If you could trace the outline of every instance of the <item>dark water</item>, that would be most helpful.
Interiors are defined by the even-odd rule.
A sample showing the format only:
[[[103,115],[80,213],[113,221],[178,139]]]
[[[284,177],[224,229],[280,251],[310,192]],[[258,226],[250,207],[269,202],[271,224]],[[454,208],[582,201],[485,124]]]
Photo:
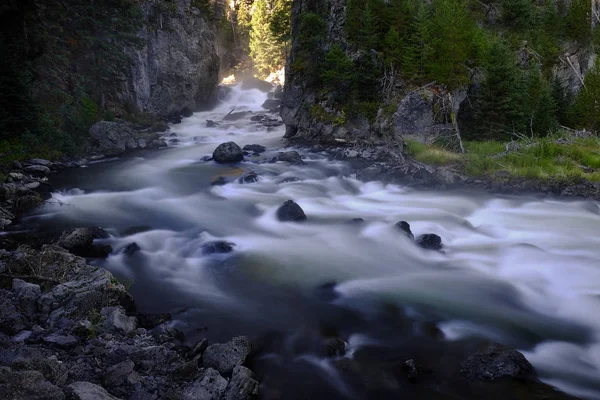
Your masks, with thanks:
[[[59,231],[69,227],[99,225],[108,229],[115,252],[102,264],[123,280],[130,280],[138,307],[147,312],[171,312],[190,341],[203,336],[218,342],[240,334],[252,336],[258,347],[250,362],[262,380],[261,397],[290,399],[405,398],[482,398],[453,386],[460,363],[485,338],[520,348],[547,382],[573,394],[600,399],[600,346],[597,339],[600,331],[600,219],[598,203],[587,201],[557,201],[421,191],[354,179],[347,165],[318,154],[306,154],[306,166],[264,163],[281,148],[282,127],[270,131],[246,119],[216,128],[204,128],[205,119],[219,120],[232,109],[258,111],[266,96],[258,92],[234,90],[231,100],[209,112],[199,113],[170,129],[178,135],[178,147],[111,160],[62,173],[53,180],[61,204],[49,205],[24,222],[27,228]],[[270,150],[235,167],[200,161],[220,143],[231,140],[241,145],[259,142]],[[393,227],[398,220],[410,221],[414,234],[435,233],[443,238],[446,253],[422,251]],[[276,208],[289,198],[298,202],[309,217],[305,224],[281,223],[275,219]],[[423,373],[424,385],[410,384],[403,375],[402,364],[411,357],[432,371]],[[233,254],[204,256],[201,245],[211,240],[226,240],[236,244]],[[324,358],[328,338],[341,337],[348,343],[346,358]],[[252,170],[261,176],[259,183],[241,184],[233,178]],[[130,258],[119,251],[133,241],[143,249]],[[222,174],[235,181],[224,186],[210,186],[211,181]],[[489,398],[502,398],[502,390],[488,384]],[[363,217],[363,224],[347,224],[348,219]],[[292,177],[298,181],[281,183]]]

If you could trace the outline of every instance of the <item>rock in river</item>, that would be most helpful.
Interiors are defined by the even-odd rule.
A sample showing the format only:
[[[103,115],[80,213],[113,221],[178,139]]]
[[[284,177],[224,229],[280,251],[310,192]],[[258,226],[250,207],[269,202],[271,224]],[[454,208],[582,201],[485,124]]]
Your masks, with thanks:
[[[286,151],[288,152],[283,152],[279,153],[275,159],[275,161],[290,162],[288,163],[295,164],[304,164],[304,162],[301,157],[299,153],[296,151]]]
[[[223,241],[214,241],[206,243],[202,246],[202,254],[224,254],[233,251],[233,246],[236,244]]]
[[[494,343],[489,345],[484,349],[472,355],[461,364],[461,374],[470,379],[494,380],[500,378],[509,377],[521,380],[532,380],[536,379],[536,372],[534,368],[524,356],[518,350]]]
[[[112,251],[111,245],[94,244],[94,239],[109,237],[104,229],[97,227],[92,227],[90,228],[77,228],[63,234],[60,238],[58,244],[72,253],[79,256],[85,257],[100,258],[107,257]]]
[[[217,147],[213,153],[213,159],[218,163],[236,163],[242,161],[244,157],[242,150],[236,143],[232,142],[227,142],[221,144]]]
[[[257,153],[259,154],[266,151],[266,147],[261,145],[255,144],[251,144],[249,145],[245,145],[243,148],[244,151],[247,151]]]
[[[303,221],[307,219],[307,217],[302,208],[298,204],[291,200],[287,200],[277,211],[277,217],[279,221]]]
[[[418,237],[416,243],[421,247],[428,250],[442,250],[443,246],[441,238],[437,235],[433,234],[426,234]]]
[[[414,236],[411,230],[410,225],[408,222],[404,221],[400,221],[394,225],[400,230],[405,233],[408,238],[412,240],[414,239]]]

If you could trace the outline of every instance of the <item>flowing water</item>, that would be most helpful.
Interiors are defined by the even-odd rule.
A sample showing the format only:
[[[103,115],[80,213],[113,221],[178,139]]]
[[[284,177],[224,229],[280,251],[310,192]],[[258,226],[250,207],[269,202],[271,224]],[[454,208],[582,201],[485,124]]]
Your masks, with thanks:
[[[269,130],[247,118],[206,129],[205,119],[219,121],[232,109],[258,111],[266,95],[255,90],[243,91],[235,88],[228,100],[209,112],[198,113],[171,128],[180,142],[168,149],[141,153],[125,158],[105,161],[61,173],[53,182],[59,191],[53,195],[63,204],[48,205],[24,223],[33,228],[51,230],[94,225],[106,227],[113,237],[106,240],[116,251],[102,264],[122,279],[134,282],[131,289],[141,310],[172,313],[189,338],[208,337],[210,341],[227,340],[234,335],[246,334],[263,344],[252,363],[263,381],[263,398],[361,398],[361,392],[333,366],[334,360],[321,357],[319,348],[327,335],[339,335],[348,342],[348,358],[356,357],[367,347],[370,361],[439,358],[439,343],[449,346],[477,338],[487,338],[519,348],[534,365],[543,380],[569,393],[588,398],[600,398],[600,209],[598,202],[545,200],[526,197],[494,197],[486,194],[413,190],[399,185],[358,181],[344,162],[330,160],[323,154],[302,153],[307,163],[301,166],[266,162],[282,147],[283,126]],[[233,167],[202,160],[221,142],[232,140],[240,145],[258,143],[268,147],[267,153]],[[421,250],[393,226],[398,220],[408,220],[415,235],[434,232],[443,238],[444,253]],[[275,211],[287,199],[294,199],[305,211],[309,219],[301,224],[277,222]],[[261,178],[257,183],[243,184],[236,180],[221,187],[209,184],[216,176],[235,177],[243,171],[255,171]],[[203,255],[202,244],[217,239],[236,243],[232,254]],[[134,241],[143,249],[131,257],[119,251]],[[392,383],[387,393],[392,397],[397,388]],[[364,218],[364,223],[347,223],[354,218]],[[445,334],[441,341],[434,325]]]

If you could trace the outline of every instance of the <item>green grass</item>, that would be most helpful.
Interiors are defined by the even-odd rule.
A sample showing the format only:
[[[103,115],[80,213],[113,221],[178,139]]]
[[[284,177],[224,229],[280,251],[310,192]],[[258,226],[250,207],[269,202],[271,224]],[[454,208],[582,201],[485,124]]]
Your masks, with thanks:
[[[16,139],[0,141],[0,182],[4,176],[3,172],[7,172],[11,169],[13,161],[25,161],[34,158],[38,158],[54,160],[60,157],[62,153],[52,148],[51,144],[47,144],[42,146],[31,147]]]
[[[466,175],[474,177],[494,177],[497,171],[504,170],[509,172],[513,176],[541,180],[551,180],[573,182],[585,179],[596,182],[600,181],[600,138],[596,137],[584,139],[571,139],[567,145],[556,141],[567,138],[564,134],[559,134],[526,142],[520,142],[521,148],[517,151],[512,151],[502,155],[506,148],[505,143],[493,141],[479,142],[464,142],[466,154],[457,153],[434,145],[425,145],[411,140],[407,141],[409,153],[417,160],[429,164],[439,166],[450,166],[463,171]]]

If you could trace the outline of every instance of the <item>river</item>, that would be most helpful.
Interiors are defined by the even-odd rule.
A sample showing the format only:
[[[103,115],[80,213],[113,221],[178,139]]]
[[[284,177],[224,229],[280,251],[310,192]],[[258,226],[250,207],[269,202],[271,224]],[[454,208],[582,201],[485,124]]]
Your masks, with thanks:
[[[26,226],[56,231],[72,227],[99,225],[109,230],[114,253],[101,264],[123,280],[132,282],[131,290],[141,310],[172,313],[178,325],[190,340],[204,336],[212,340],[227,340],[234,335],[245,334],[263,344],[252,363],[264,383],[263,398],[360,398],[362,393],[319,353],[324,337],[338,335],[348,342],[347,354],[352,357],[368,347],[370,366],[393,358],[429,361],[440,357],[443,348],[459,348],[475,338],[486,338],[518,348],[531,361],[544,381],[576,396],[600,399],[600,208],[598,202],[553,200],[528,197],[503,197],[477,193],[414,190],[398,185],[356,180],[346,162],[300,150],[307,164],[298,166],[266,162],[281,149],[284,126],[268,129],[246,118],[206,129],[206,119],[220,121],[235,105],[236,111],[259,111],[267,94],[234,88],[228,100],[209,112],[199,112],[170,128],[179,141],[165,150],[143,152],[62,172],[52,180],[59,203],[48,204],[23,222]],[[232,140],[241,145],[256,143],[267,147],[267,152],[232,167],[205,161],[219,143]],[[393,225],[402,219],[410,222],[414,234],[435,233],[442,237],[445,252],[426,251],[416,246]],[[305,223],[282,223],[275,218],[276,209],[287,199],[295,200],[309,216]],[[218,176],[236,177],[242,171],[255,171],[261,179],[248,185],[234,181],[218,187],[210,184]],[[201,245],[214,239],[236,243],[231,254],[204,255]],[[142,250],[130,257],[119,251],[134,241]],[[391,387],[377,398],[397,398],[400,388]],[[364,218],[364,223],[347,223],[354,218]]]

